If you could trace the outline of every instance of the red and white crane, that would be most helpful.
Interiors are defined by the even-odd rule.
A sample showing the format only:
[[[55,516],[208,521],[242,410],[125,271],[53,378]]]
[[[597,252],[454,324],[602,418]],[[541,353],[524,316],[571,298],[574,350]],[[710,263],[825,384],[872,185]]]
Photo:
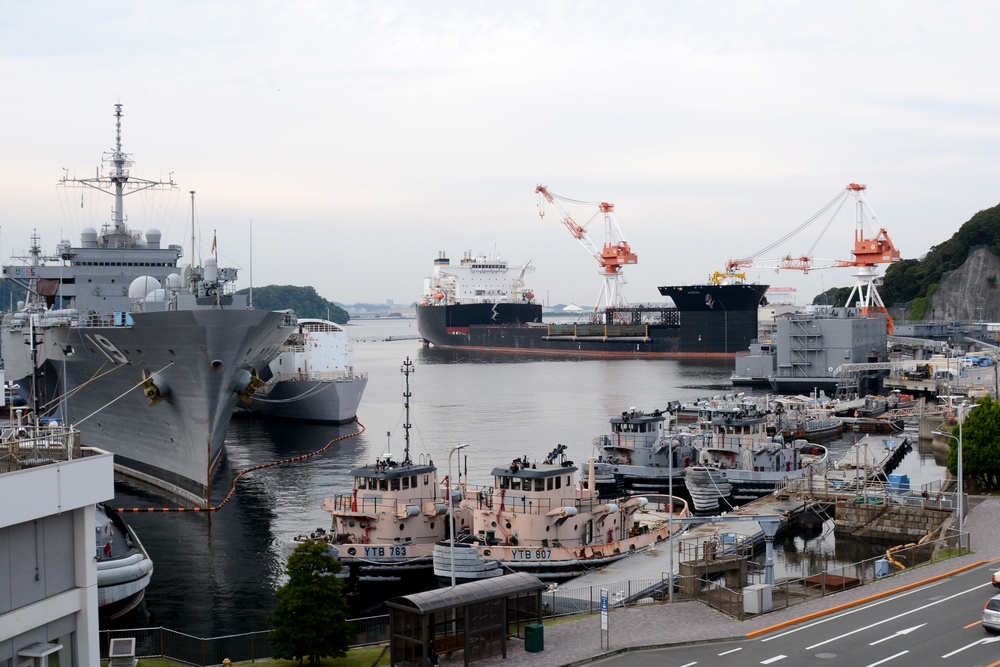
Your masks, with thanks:
[[[539,215],[543,218],[545,213],[544,202],[551,204],[559,214],[562,222],[570,232],[598,262],[604,280],[596,309],[623,306],[627,305],[622,289],[626,281],[621,273],[623,266],[637,263],[637,255],[633,252],[624,237],[614,215],[614,205],[607,202],[585,202],[571,199],[552,193],[543,185],[538,185],[535,192],[539,194]],[[598,209],[592,218],[584,225],[578,224],[560,203],[561,201],[580,205],[596,205]],[[599,248],[588,236],[586,228],[595,217],[603,213],[605,236],[603,246]]]
[[[888,333],[893,333],[893,322],[877,290],[877,285],[880,281],[878,265],[900,261],[900,254],[889,237],[884,227],[878,224],[877,218],[865,196],[866,185],[851,183],[832,201],[811,218],[776,243],[748,258],[727,261],[727,274],[733,274],[739,269],[752,268],[767,268],[800,270],[806,273],[812,269],[843,268],[850,267],[856,269],[852,275],[856,280],[846,305],[858,307],[863,316],[880,312],[886,315]],[[837,204],[842,204],[850,194],[855,199],[856,221],[853,260],[839,260],[815,259],[810,253],[797,257],[789,255],[775,259],[755,259],[759,255],[767,252],[799,232]],[[877,226],[878,231],[871,238],[866,233]]]

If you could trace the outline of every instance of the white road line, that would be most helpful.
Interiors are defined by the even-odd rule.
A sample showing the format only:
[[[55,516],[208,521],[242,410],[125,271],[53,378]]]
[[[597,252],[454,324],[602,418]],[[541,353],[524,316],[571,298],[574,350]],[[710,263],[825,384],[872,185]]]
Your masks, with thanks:
[[[776,662],[787,657],[788,656],[782,655],[777,656],[773,657],[766,660],[762,660],[760,664],[766,665],[771,663]]]
[[[903,651],[901,652],[883,659],[877,662],[871,664],[866,667],[875,667],[877,666],[904,655],[908,653],[908,651]]]
[[[926,623],[899,631],[895,633],[872,642],[868,645],[873,646],[880,643],[894,638],[902,635],[906,635],[926,625]]]
[[[907,611],[892,617],[886,618],[866,626],[860,627],[854,630],[807,647],[806,650],[810,650],[857,633],[898,619],[934,606],[974,591],[982,587],[981,585],[955,594],[947,597],[941,598],[925,605]]]
[[[797,626],[782,633],[771,635],[760,641],[765,642],[775,639],[781,638],[799,631],[811,628],[827,622],[839,619],[872,607],[878,606],[899,598],[922,592],[941,584],[940,580],[939,582],[934,582],[925,587],[922,587],[908,591],[848,610],[842,613],[824,617],[814,622],[803,625]]]
[[[718,654],[718,656],[723,656],[740,651],[741,649],[742,651],[742,647],[738,647],[722,653]]]

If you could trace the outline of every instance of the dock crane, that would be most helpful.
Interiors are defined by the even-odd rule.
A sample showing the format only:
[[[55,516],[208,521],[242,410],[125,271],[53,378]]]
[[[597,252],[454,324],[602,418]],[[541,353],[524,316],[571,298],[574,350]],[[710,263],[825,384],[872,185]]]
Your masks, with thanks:
[[[637,263],[637,256],[624,238],[614,216],[614,204],[606,202],[584,202],[563,197],[550,192],[545,185],[536,185],[536,192],[539,196],[539,216],[545,218],[544,202],[551,204],[559,214],[562,222],[570,232],[598,262],[600,266],[600,272],[604,280],[595,311],[603,306],[604,309],[628,305],[621,290],[626,280],[620,271],[626,265]],[[598,209],[596,215],[603,214],[605,233],[604,245],[599,249],[587,234],[586,225],[579,225],[559,201],[585,205],[596,205]]]
[[[852,276],[856,279],[846,305],[855,304],[863,315],[871,315],[877,312],[885,314],[888,333],[893,334],[894,324],[877,290],[877,285],[880,281],[877,267],[881,264],[889,264],[900,260],[900,252],[895,247],[884,227],[879,226],[876,234],[870,238],[866,236],[866,216],[877,223],[877,219],[865,196],[866,185],[851,182],[839,195],[812,218],[776,243],[756,254],[762,254],[797,233],[838,202],[842,203],[849,194],[855,199],[856,225],[852,260],[839,260],[817,259],[810,254],[798,257],[787,256],[776,259],[756,259],[754,255],[745,259],[727,261],[726,274],[735,274],[738,269],[752,268],[764,268],[800,270],[807,274],[810,270],[832,268],[855,268]]]

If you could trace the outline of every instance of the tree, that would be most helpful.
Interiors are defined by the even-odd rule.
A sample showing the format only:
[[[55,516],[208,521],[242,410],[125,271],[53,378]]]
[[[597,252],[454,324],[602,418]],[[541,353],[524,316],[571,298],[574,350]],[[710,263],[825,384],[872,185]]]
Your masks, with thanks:
[[[973,481],[972,493],[1000,488],[1000,439],[995,438],[1000,429],[1000,403],[987,396],[980,401],[974,410],[966,412],[962,423],[963,481]],[[953,438],[949,438],[950,449],[947,461],[948,471],[957,475],[957,458],[959,430],[957,423],[952,429]]]
[[[270,619],[274,628],[269,636],[274,659],[298,659],[300,666],[304,657],[308,656],[310,665],[317,665],[323,657],[345,657],[350,644],[350,628],[347,622],[347,602],[343,592],[343,581],[335,576],[342,569],[342,564],[327,552],[325,543],[315,540],[305,540],[289,558],[285,569],[290,580],[276,591],[278,602]]]
[[[334,322],[342,325],[347,323],[350,317],[346,310],[320,296],[312,286],[305,287],[288,285],[270,285],[253,288],[253,304],[255,308],[262,310],[276,310],[293,309],[299,318],[314,318],[329,319]],[[249,294],[249,289],[239,290],[238,294]]]

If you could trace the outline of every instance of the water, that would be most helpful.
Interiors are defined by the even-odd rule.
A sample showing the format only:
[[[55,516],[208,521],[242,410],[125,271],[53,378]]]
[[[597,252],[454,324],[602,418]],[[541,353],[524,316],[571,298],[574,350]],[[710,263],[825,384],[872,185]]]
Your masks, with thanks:
[[[491,482],[490,470],[523,455],[539,460],[558,444],[566,444],[570,458],[582,465],[593,452],[592,439],[607,429],[609,417],[631,407],[647,410],[665,406],[668,401],[731,392],[732,361],[568,359],[423,349],[418,340],[397,338],[417,336],[415,320],[361,321],[351,328],[359,368],[371,376],[358,414],[365,433],[334,445],[314,458],[253,472],[241,480],[233,498],[219,513],[145,513],[125,515],[154,559],[154,573],[143,607],[115,622],[115,627],[163,626],[203,638],[263,629],[275,602],[274,591],[284,578],[280,542],[295,534],[330,525],[329,517],[321,508],[323,498],[351,488],[350,469],[367,463],[388,447],[400,455],[403,447],[403,360],[408,356],[416,367],[410,379],[411,458],[429,457],[446,475],[450,450],[460,443],[470,445],[452,457],[452,467],[467,467],[470,484]],[[357,431],[357,426],[301,425],[237,417],[227,437],[227,457],[213,478],[213,504],[222,500],[238,470],[315,451],[339,436]],[[819,536],[788,538],[777,545],[776,571],[790,573],[873,555],[871,547],[833,540],[829,523]],[[913,486],[942,478],[944,465],[927,449],[915,447],[896,472],[909,475]],[[117,507],[160,507],[172,504],[170,499],[121,480],[115,484]],[[371,589],[356,603],[359,612],[403,591],[397,586],[389,591]],[[833,454],[848,447],[853,435],[827,444]]]

